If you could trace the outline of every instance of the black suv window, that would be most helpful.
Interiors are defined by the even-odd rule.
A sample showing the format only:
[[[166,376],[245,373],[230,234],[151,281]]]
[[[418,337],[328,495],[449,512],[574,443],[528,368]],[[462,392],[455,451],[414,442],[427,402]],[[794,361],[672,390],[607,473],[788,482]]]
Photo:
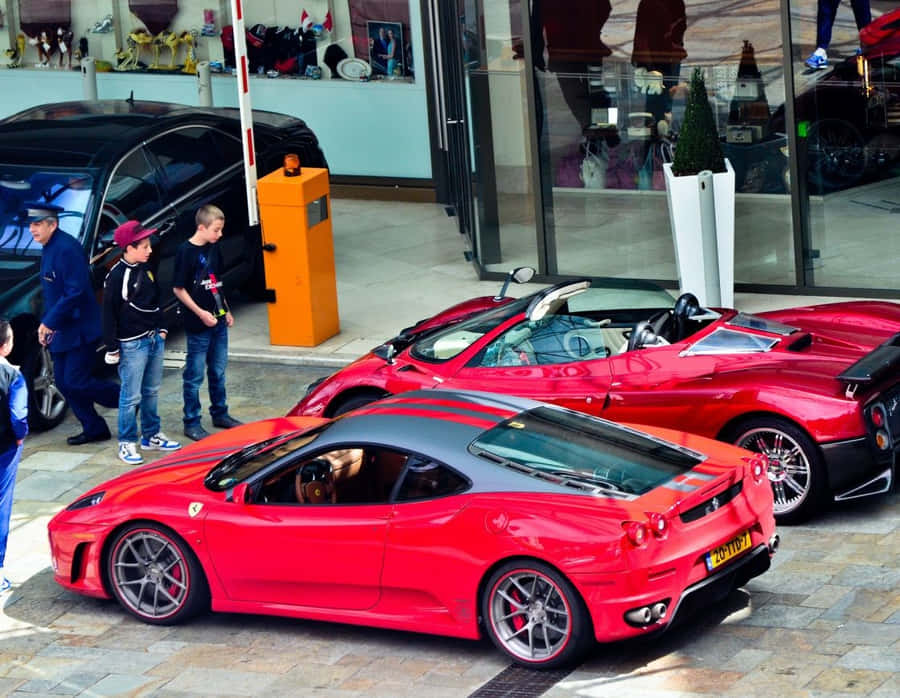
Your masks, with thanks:
[[[163,185],[167,191],[169,204],[175,201],[206,182],[240,159],[240,156],[228,158],[222,150],[229,137],[206,127],[194,126],[180,129],[161,135],[148,144],[148,148],[158,160],[163,177]],[[240,143],[236,141],[236,148],[232,145],[229,149],[233,153],[240,152]]]
[[[161,195],[154,171],[143,149],[138,148],[119,163],[110,179],[102,212],[112,222],[119,224],[129,219],[146,220],[158,212],[163,206]]]

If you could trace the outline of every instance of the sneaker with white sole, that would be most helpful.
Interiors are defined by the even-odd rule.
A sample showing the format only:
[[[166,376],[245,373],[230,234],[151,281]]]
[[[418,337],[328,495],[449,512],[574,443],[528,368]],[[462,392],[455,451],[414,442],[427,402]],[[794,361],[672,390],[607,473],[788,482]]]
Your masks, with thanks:
[[[136,443],[132,442],[120,442],[118,449],[118,456],[120,460],[129,465],[135,465],[143,463],[143,459],[140,453],[138,453]]]
[[[160,432],[148,438],[142,436],[141,443],[141,449],[146,450],[175,451],[180,449],[182,446],[178,441],[170,440],[163,432]]]
[[[817,70],[826,69],[828,66],[828,61],[827,57],[813,52],[806,60],[805,63],[810,69]]]

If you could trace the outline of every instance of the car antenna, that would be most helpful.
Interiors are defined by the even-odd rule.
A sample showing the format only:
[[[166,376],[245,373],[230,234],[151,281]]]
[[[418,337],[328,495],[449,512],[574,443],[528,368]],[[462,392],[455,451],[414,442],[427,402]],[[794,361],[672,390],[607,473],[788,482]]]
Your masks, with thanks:
[[[134,106],[134,95],[133,90],[131,90],[130,95],[125,101],[132,107]]]

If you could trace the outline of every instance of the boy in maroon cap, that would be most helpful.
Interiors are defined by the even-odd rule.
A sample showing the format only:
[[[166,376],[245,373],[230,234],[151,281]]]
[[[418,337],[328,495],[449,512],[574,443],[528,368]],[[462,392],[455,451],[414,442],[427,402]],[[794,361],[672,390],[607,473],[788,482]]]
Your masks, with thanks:
[[[103,311],[103,338],[107,349],[106,362],[117,365],[121,384],[118,418],[118,456],[125,464],[136,465],[144,461],[137,449],[137,410],[140,414],[141,434],[140,446],[142,450],[175,451],[182,445],[167,438],[161,430],[157,407],[159,390],[162,377],[164,346],[167,333],[164,314],[159,304],[159,290],[153,274],[146,264],[152,252],[150,238],[157,230],[144,227],[134,219],[119,226],[114,233],[114,241],[123,251],[123,256],[110,270],[104,284]]]

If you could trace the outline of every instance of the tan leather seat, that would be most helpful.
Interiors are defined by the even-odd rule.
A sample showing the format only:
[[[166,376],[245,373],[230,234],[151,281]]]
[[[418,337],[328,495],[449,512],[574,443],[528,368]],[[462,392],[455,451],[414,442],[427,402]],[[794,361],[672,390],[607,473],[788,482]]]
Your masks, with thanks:
[[[357,448],[350,449],[342,449],[331,451],[320,456],[324,460],[328,461],[331,465],[333,477],[336,482],[353,478],[359,474],[363,464],[364,453],[363,449]]]

